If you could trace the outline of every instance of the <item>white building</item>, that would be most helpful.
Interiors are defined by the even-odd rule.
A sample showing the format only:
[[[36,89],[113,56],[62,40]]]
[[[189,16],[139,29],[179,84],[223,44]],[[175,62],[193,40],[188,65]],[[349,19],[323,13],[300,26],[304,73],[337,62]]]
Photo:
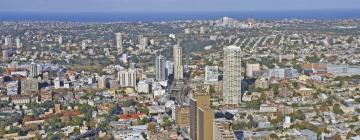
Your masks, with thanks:
[[[260,71],[260,64],[256,63],[257,64],[253,64],[247,63],[246,66],[246,76],[250,78],[254,77],[253,76],[253,72],[256,71]]]
[[[205,84],[217,83],[218,81],[218,75],[219,77],[218,70],[218,66],[206,66],[205,69]]]
[[[174,79],[183,79],[183,70],[182,55],[182,48],[178,45],[174,45],[173,49],[174,69]]]
[[[166,61],[165,65],[166,69],[166,76],[168,76],[174,73],[174,62],[172,61]]]
[[[121,33],[115,33],[116,39],[116,46],[118,51],[118,55],[119,54],[123,53],[123,34]]]
[[[227,104],[232,105],[236,105],[241,102],[241,55],[240,57],[241,48],[237,46],[231,45],[233,46],[228,46],[224,48],[224,58],[223,62],[224,66],[224,81],[223,86],[224,94],[223,92],[224,99],[224,103]]]
[[[60,78],[58,77],[57,76],[54,80],[54,88],[57,89],[61,88],[60,82]]]
[[[137,87],[137,92],[142,93],[149,93],[150,92],[149,87],[150,87],[149,83],[145,80],[142,80],[138,82]]]
[[[165,57],[161,55],[160,54],[157,58],[156,56],[156,80],[161,81],[165,81],[166,79],[165,63]]]
[[[120,84],[119,86],[122,87],[136,87],[136,70],[134,69],[130,69],[126,70],[123,70],[118,72],[118,80]]]

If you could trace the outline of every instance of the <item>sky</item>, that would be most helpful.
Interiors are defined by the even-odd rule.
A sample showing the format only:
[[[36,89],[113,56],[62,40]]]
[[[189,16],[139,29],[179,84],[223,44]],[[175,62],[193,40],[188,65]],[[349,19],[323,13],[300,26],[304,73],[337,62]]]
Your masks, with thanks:
[[[0,12],[176,12],[207,11],[211,12],[222,11],[259,11],[304,10],[344,9],[360,9],[360,0],[0,0]]]

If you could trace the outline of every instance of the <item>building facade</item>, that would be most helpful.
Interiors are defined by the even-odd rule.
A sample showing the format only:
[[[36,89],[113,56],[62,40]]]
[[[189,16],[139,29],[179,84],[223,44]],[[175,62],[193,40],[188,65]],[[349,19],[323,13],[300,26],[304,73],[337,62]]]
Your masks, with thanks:
[[[223,95],[224,99],[224,103],[228,105],[236,105],[240,103],[241,101],[241,58],[240,54],[241,48],[237,46],[228,46],[224,48],[224,62],[223,60],[224,68],[224,76],[223,91],[224,91]]]

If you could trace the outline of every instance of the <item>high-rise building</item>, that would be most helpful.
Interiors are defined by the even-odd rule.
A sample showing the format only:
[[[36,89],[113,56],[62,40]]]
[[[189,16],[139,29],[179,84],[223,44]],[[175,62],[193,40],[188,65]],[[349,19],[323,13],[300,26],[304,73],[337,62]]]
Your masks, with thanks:
[[[118,72],[118,80],[120,84],[119,86],[122,87],[136,87],[136,70],[134,69],[130,69],[126,70],[123,70]]]
[[[175,108],[175,121],[176,125],[180,127],[180,128],[184,128],[189,127],[190,123],[190,108],[189,106],[181,105],[177,105]]]
[[[174,45],[173,50],[174,67],[174,79],[180,80],[178,79],[183,79],[183,70],[182,55],[182,48],[178,45]]]
[[[102,76],[98,78],[98,89],[105,89],[106,87],[106,83],[107,83],[106,79],[108,79],[104,76]]]
[[[6,36],[5,39],[5,41],[4,46],[9,47],[11,47],[12,43],[12,40],[10,36]]]
[[[33,91],[37,91],[39,87],[38,84],[38,80],[35,78],[28,78],[21,80],[21,93],[27,93]]]
[[[59,36],[58,37],[58,43],[61,45],[63,43],[63,39],[61,35]]]
[[[81,46],[82,50],[85,50],[87,46],[86,41],[82,41],[82,42]]]
[[[172,61],[166,61],[165,65],[166,69],[166,75],[168,78],[169,75],[174,73],[174,62]]]
[[[212,140],[213,138],[213,124],[214,114],[212,110],[209,106],[205,106],[203,107],[199,107],[197,111],[198,113],[197,123],[198,135],[198,140]]]
[[[123,52],[123,34],[121,33],[115,33],[116,39],[116,45],[118,52],[118,54],[122,54]]]
[[[156,56],[156,80],[161,81],[162,81],[166,80],[165,61],[165,57],[161,55],[160,54],[157,58]]]
[[[224,93],[223,92],[224,99],[224,103],[228,105],[236,105],[240,103],[241,101],[241,58],[240,54],[242,49],[238,46],[231,45],[233,46],[228,46],[224,48],[224,58],[223,62],[224,68],[224,75],[223,79],[224,79],[223,87]]]
[[[22,44],[20,38],[18,36],[15,40],[16,44],[16,48],[18,49],[22,48]]]
[[[31,65],[30,63],[29,73],[29,77],[36,77],[38,74],[38,68],[37,64],[32,63]]]
[[[199,118],[198,113],[198,109],[201,108],[210,107],[211,103],[210,102],[210,95],[195,95],[195,96],[190,98],[190,136],[192,140],[199,140],[200,132],[199,128],[202,128],[200,127],[199,126],[199,121],[198,123]],[[204,119],[202,118],[201,118],[199,119]],[[206,132],[202,133],[203,134]]]
[[[254,77],[253,76],[253,72],[256,71],[260,71],[260,64],[257,63],[253,64],[247,63],[246,66],[246,76],[250,78]]]
[[[2,53],[3,61],[7,61],[9,56],[8,51],[9,50],[3,50]]]
[[[218,66],[206,66],[205,69],[205,81],[203,81],[207,84],[217,83],[218,81]]]

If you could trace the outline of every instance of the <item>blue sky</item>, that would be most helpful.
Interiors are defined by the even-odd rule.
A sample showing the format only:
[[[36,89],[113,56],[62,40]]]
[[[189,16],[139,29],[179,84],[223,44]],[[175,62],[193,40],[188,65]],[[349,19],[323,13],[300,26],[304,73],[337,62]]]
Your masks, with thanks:
[[[193,11],[261,11],[284,10],[310,10],[333,9],[360,9],[360,0],[0,0],[0,11],[4,12],[22,12],[26,11],[41,12],[170,12]]]

